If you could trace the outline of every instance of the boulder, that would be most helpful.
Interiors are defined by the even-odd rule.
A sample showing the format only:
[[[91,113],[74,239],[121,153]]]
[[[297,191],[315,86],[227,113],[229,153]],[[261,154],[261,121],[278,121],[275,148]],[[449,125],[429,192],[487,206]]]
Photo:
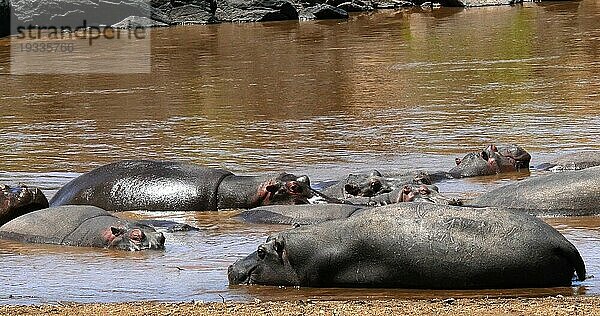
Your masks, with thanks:
[[[6,36],[10,34],[10,8],[9,1],[7,0],[0,0],[0,37],[2,37]]]
[[[335,19],[348,19],[348,12],[344,10],[334,6],[326,4],[318,4],[313,6],[306,8],[300,13],[300,18],[303,20],[312,20]]]
[[[156,21],[146,17],[135,16],[131,16],[111,26],[114,28],[126,29],[139,28],[163,27],[168,26],[169,25],[164,23]]]
[[[454,7],[473,7],[490,6],[507,5],[511,5],[519,3],[523,3],[523,0],[444,0],[440,1],[441,6]]]
[[[219,21],[228,22],[257,22],[268,21],[291,20],[298,20],[298,12],[292,2],[285,0],[218,0],[217,4],[216,17]]]

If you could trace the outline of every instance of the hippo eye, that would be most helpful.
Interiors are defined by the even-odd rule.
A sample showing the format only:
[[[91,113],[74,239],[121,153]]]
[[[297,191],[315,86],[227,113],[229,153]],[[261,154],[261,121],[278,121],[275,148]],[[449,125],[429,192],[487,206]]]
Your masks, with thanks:
[[[480,155],[482,159],[487,160],[488,160],[489,156],[488,155],[485,151],[482,151]]]
[[[261,247],[259,247],[257,251],[257,254],[260,259],[264,259],[266,257],[266,253],[264,249]]]
[[[370,188],[374,191],[378,191],[380,190],[382,186],[380,182],[378,181],[374,181],[370,183]]]

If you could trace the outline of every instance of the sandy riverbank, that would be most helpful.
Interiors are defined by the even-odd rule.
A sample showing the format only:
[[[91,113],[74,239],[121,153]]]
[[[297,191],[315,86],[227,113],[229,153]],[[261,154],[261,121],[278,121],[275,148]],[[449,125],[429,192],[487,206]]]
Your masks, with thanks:
[[[394,314],[413,315],[600,315],[600,297],[563,297],[559,296],[540,298],[511,298],[423,300],[344,301],[314,301],[235,303],[182,303],[174,304],[143,302],[116,304],[73,304],[57,306],[0,306],[0,315],[249,315],[253,316],[262,315],[388,315]]]

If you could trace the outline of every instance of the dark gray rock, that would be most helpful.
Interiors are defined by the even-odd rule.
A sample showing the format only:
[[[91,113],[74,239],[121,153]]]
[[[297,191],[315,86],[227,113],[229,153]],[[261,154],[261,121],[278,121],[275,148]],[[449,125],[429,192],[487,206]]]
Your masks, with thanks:
[[[187,1],[152,1],[152,9],[151,18],[158,21],[168,24],[206,24],[219,22],[215,17],[215,13],[217,8],[217,4],[216,0],[191,0]]]
[[[381,1],[377,0],[372,2],[372,4],[375,9],[391,9],[405,7],[411,7],[416,5],[414,4],[419,4],[423,2],[423,1],[412,2],[408,1],[396,0],[387,0]]]
[[[141,28],[164,27],[169,25],[164,23],[156,21],[146,17],[131,16],[111,26],[114,28],[126,29]]]
[[[523,3],[523,0],[444,0],[439,2],[442,6],[453,7],[473,7],[490,6],[507,5],[511,5],[519,3]]]
[[[338,4],[337,7],[347,12],[359,12],[370,11],[374,10],[374,8],[372,4],[357,0],[353,1],[345,2]]]
[[[133,25],[138,24],[145,26],[164,26],[160,23],[169,24],[185,24],[189,23],[202,24],[215,22],[216,0],[188,0],[184,1],[154,0],[150,1],[142,0],[123,0],[119,1],[101,0],[53,0],[47,1],[11,0],[15,15],[20,25],[25,26],[34,25],[54,27],[68,26],[72,28],[87,26],[114,25],[118,27],[123,27],[122,22],[131,21]],[[9,0],[0,0],[0,14],[5,14],[2,9]],[[16,31],[16,24],[12,28]]]
[[[268,21],[291,20],[298,20],[298,12],[292,2],[284,0],[218,0],[217,4],[216,17],[218,20],[226,22],[257,22]]]
[[[300,12],[300,17],[303,20],[312,20],[335,19],[348,19],[348,12],[342,9],[326,4],[319,4],[306,8]]]
[[[7,0],[0,0],[0,37],[2,37],[6,36],[10,34],[10,10],[9,1]]]

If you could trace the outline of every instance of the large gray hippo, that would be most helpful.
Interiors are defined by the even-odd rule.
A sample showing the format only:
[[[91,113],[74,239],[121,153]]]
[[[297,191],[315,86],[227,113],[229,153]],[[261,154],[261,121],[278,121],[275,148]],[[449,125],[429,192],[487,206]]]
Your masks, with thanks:
[[[0,227],[0,238],[32,243],[41,243],[74,246],[96,247],[135,251],[149,249],[164,249],[165,238],[162,233],[156,232],[154,228],[131,221],[118,218],[106,211],[93,206],[83,206],[73,205],[47,208],[35,211],[19,216]]]
[[[313,194],[308,177],[304,176],[299,177],[285,173],[267,176],[237,176],[225,170],[204,167],[191,163],[137,160],[133,161],[122,161],[102,166],[76,178],[62,187],[50,201],[51,206],[74,204],[84,204],[97,206],[109,211],[148,210],[167,211],[171,210],[186,211],[214,211],[220,209],[250,208],[270,204],[306,204]]]
[[[36,188],[30,188],[26,186],[15,187],[11,187],[7,185],[2,185],[0,188],[0,226],[15,218],[33,211],[49,207],[47,199],[40,189]]]
[[[540,170],[560,171],[579,170],[596,166],[600,166],[600,151],[596,150],[597,151],[585,151],[573,153],[565,154],[555,158],[546,163],[541,164],[535,167]]]
[[[518,146],[513,144],[496,146],[492,144],[480,152],[469,153],[462,159],[456,157],[456,166],[448,171],[451,176],[457,178],[491,175],[508,172],[522,171],[528,171],[531,157],[525,150]]]
[[[528,212],[537,215],[593,215],[600,214],[600,166],[580,170],[547,174],[529,178],[497,188],[481,195],[466,204],[479,207],[491,206],[504,207]]]
[[[579,280],[585,280],[585,265],[577,249],[556,230],[539,219],[522,212],[497,209],[479,209],[422,203],[403,203],[363,211],[344,219],[328,221],[318,224],[300,227],[271,235],[256,251],[229,267],[228,276],[230,285],[247,284],[282,285],[318,287],[370,287],[448,289],[468,289],[570,286],[575,270]]]

